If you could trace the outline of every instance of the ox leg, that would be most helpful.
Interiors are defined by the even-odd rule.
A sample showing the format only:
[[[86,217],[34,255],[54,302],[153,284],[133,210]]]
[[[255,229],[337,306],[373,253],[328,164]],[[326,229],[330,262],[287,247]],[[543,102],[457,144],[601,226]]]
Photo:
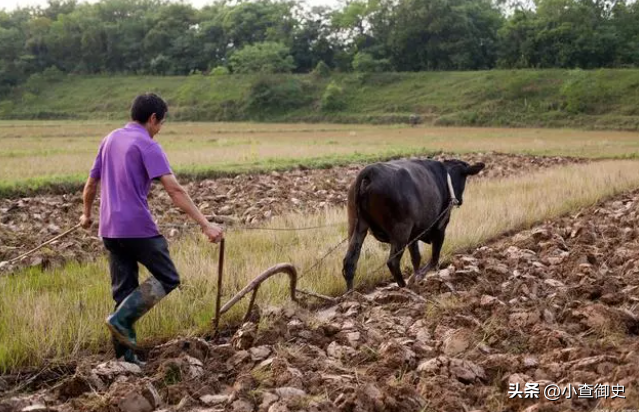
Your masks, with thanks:
[[[445,232],[442,230],[438,230],[433,234],[432,241],[432,255],[430,263],[431,269],[435,269],[439,267],[439,262],[441,250],[444,242],[445,236]]]
[[[427,265],[417,271],[415,277],[418,282],[422,280],[426,273],[428,273],[430,270],[438,268],[441,250],[444,242],[445,236],[445,232],[442,230],[436,230],[431,233],[432,250],[432,254],[431,259]]]
[[[410,253],[412,265],[413,265],[414,271],[413,273],[415,274],[419,271],[421,260],[421,255],[419,250],[418,241],[414,241],[408,248]]]
[[[406,285],[402,275],[401,270],[400,264],[403,253],[405,249],[405,246],[393,243],[391,247],[390,256],[387,265],[397,283],[399,287],[405,287]]]
[[[347,284],[347,290],[349,291],[353,289],[353,281],[361,249],[364,241],[367,235],[368,227],[360,220],[354,230],[349,242],[348,250],[343,261],[343,275]]]

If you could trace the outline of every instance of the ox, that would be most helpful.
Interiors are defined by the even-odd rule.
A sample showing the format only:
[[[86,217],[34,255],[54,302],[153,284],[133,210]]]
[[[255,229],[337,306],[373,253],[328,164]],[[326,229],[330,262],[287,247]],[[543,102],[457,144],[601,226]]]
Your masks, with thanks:
[[[397,284],[402,288],[406,285],[400,270],[400,263],[404,250],[408,246],[416,281],[421,280],[428,271],[438,266],[441,249],[444,242],[446,228],[450,218],[450,213],[453,204],[462,205],[467,176],[478,174],[486,166],[482,163],[471,165],[459,160],[446,160],[442,162],[433,160],[397,160],[369,165],[360,172],[348,192],[349,247],[343,262],[343,274],[349,291],[353,288],[353,280],[362,245],[369,230],[378,241],[391,244],[390,255],[387,265]],[[417,241],[413,239],[417,239],[432,245],[432,254],[430,262],[424,267],[420,268],[421,258]]]

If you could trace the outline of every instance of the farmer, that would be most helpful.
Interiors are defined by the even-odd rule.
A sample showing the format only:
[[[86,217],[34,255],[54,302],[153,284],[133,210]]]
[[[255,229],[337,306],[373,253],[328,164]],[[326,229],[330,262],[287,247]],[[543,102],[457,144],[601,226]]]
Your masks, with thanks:
[[[135,354],[136,344],[136,335],[133,325],[157,303],[180,284],[180,278],[170,256],[166,239],[160,233],[152,218],[147,201],[152,179],[159,179],[175,204],[198,223],[209,241],[217,243],[224,237],[222,229],[208,221],[194,204],[185,189],[181,186],[172,172],[167,158],[160,145],[154,139],[161,129],[167,114],[167,105],[159,96],[149,93],[136,97],[131,108],[131,121],[122,128],[113,131],[103,139],[83,192],[84,210],[79,222],[87,230],[92,224],[91,211],[99,182],[101,193],[99,231],[109,255],[112,295],[116,303],[116,310],[106,320],[106,325],[110,329],[117,358],[124,357],[128,362],[142,363]],[[138,263],[144,265],[152,275],[141,286],[138,281]]]

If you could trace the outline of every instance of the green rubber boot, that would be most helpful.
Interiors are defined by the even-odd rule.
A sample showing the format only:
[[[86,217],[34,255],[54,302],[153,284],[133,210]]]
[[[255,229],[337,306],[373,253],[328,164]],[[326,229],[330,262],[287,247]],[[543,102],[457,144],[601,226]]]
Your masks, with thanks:
[[[155,277],[151,276],[142,284],[124,299],[113,314],[106,319],[106,323],[114,338],[130,349],[137,350],[136,332],[133,328],[134,323],[145,314],[163,298],[167,295],[160,282]]]
[[[141,367],[145,366],[146,362],[142,361],[133,350],[126,346],[121,343],[116,338],[112,336],[112,342],[114,347],[115,355],[116,360],[122,359],[126,362],[135,364]]]

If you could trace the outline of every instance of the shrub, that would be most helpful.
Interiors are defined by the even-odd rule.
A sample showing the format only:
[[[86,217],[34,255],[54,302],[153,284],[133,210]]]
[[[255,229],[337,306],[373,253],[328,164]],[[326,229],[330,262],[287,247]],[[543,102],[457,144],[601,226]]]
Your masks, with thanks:
[[[313,72],[316,76],[323,77],[329,77],[331,73],[331,71],[329,67],[324,61],[320,61],[316,66]]]
[[[34,94],[38,94],[48,85],[59,82],[63,80],[66,75],[55,66],[51,66],[40,73],[36,73],[30,76],[27,80],[24,85],[25,90],[29,92]]]
[[[247,101],[248,109],[257,112],[275,112],[289,109],[298,108],[308,103],[312,98],[312,94],[308,89],[311,87],[297,78],[290,76],[261,76],[252,84]]]
[[[0,104],[0,116],[7,116],[12,112],[14,107],[12,102],[7,100],[8,101],[1,101]]]
[[[354,57],[352,64],[353,69],[357,72],[383,72],[390,71],[390,63],[388,59],[375,59],[371,54],[364,52],[358,52]]]
[[[344,97],[344,93],[343,88],[338,85],[333,81],[331,81],[326,88],[322,96],[321,101],[320,107],[322,111],[335,111],[340,110],[344,108],[346,104]]]
[[[24,92],[21,97],[23,103],[28,105],[30,104],[34,104],[37,100],[38,98],[36,94],[26,91],[28,92]]]
[[[217,66],[210,71],[209,75],[214,76],[222,76],[230,74],[230,73],[229,69],[225,66]]]
[[[152,59],[150,63],[150,69],[152,74],[159,75],[164,75],[168,74],[172,71],[173,65],[172,60],[168,57],[160,53],[159,55]]]

